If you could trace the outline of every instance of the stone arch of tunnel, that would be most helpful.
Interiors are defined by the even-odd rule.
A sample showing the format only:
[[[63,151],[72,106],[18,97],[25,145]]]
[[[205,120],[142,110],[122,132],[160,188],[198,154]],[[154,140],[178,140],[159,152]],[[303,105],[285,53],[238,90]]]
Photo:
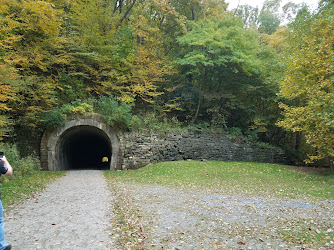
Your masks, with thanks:
[[[43,170],[48,170],[57,171],[75,169],[117,169],[118,155],[120,142],[114,130],[105,124],[97,114],[94,118],[90,118],[78,119],[67,122],[64,126],[53,131],[46,131],[43,136],[41,143],[41,165]],[[108,157],[108,162],[102,162],[103,157]]]

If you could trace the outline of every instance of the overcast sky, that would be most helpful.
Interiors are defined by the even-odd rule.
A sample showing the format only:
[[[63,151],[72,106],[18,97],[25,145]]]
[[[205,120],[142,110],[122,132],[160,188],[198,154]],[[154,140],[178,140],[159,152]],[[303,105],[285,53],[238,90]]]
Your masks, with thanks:
[[[265,0],[240,0],[240,5],[244,5],[247,4],[252,6],[254,7],[258,6],[260,10]],[[296,3],[300,3],[304,2],[305,3],[313,9],[315,9],[318,5],[318,1],[320,0],[290,0],[292,2]],[[229,8],[230,10],[236,8],[238,4],[239,0],[227,0],[225,1],[229,3]],[[289,0],[283,0],[282,1],[281,6],[284,6],[285,3],[289,2]]]

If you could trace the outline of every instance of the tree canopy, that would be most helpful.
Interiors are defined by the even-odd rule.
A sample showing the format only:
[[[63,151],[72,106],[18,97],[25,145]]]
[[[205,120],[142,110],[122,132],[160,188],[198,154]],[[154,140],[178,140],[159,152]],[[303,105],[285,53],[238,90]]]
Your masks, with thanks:
[[[100,110],[107,120],[114,121],[115,117],[106,115],[110,110],[102,107],[117,106],[127,114],[131,111],[135,115],[178,120],[185,125],[210,126],[219,129],[239,130],[246,135],[267,142],[282,144],[292,149],[296,148],[288,139],[290,131],[301,133],[316,151],[312,159],[326,157],[333,158],[333,5],[332,1],[321,1],[317,10],[310,12],[306,5],[298,5],[290,2],[282,6],[280,0],[268,0],[257,8],[247,5],[242,5],[231,11],[226,10],[228,5],[224,0],[109,0],[42,0],[0,0],[0,139],[10,134],[15,138],[26,128],[40,133],[45,124],[60,124],[59,113],[65,107],[89,111],[93,104],[101,102],[94,110]],[[129,123],[130,119],[126,114],[123,122]]]
[[[307,141],[315,150],[310,159],[319,159],[327,156],[334,157],[334,49],[334,4],[328,4],[319,10],[318,14],[312,15],[305,9],[299,13],[295,22],[291,27],[291,31],[289,35],[289,44],[286,50],[286,71],[284,79],[280,84],[280,95],[285,99],[281,105],[284,115],[284,119],[279,122],[280,126],[293,131],[301,131],[305,136]]]

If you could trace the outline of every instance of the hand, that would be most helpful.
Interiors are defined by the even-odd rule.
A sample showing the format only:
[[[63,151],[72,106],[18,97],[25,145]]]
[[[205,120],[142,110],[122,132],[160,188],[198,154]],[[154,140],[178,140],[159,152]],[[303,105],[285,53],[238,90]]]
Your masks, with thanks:
[[[4,155],[1,159],[0,157],[0,161],[3,162],[7,169],[8,169],[6,173],[4,174],[7,176],[11,176],[13,174],[13,170],[10,164],[5,156]]]
[[[0,157],[0,161],[5,162],[3,163],[8,162],[4,154],[1,159]]]

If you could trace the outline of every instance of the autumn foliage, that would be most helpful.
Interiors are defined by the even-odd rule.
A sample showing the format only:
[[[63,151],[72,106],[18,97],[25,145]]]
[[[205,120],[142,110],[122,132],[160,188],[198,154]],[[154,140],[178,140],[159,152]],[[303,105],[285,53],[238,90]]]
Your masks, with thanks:
[[[287,129],[294,131],[301,131],[306,138],[307,142],[315,149],[314,153],[310,155],[310,160],[319,159],[323,158],[327,156],[334,157],[334,78],[333,74],[334,70],[334,50],[333,46],[334,42],[334,12],[333,3],[322,9],[314,16],[302,20],[302,23],[298,23],[292,29],[289,37],[290,41],[288,49],[286,72],[285,76],[281,84],[281,89],[280,94],[287,100],[281,104],[284,114],[284,120],[280,121],[279,125]]]
[[[109,0],[42,0],[0,0],[0,138],[9,133],[17,140],[24,130],[32,130],[41,135],[45,115],[49,115],[48,122],[53,125],[52,117],[57,117],[57,111],[68,104],[112,97],[122,108],[123,102],[130,107],[133,115],[165,120],[172,119],[186,125],[192,124],[200,128],[214,127],[218,129],[239,131],[251,139],[268,143],[283,144],[292,150],[299,148],[289,142],[287,130],[300,133],[316,151],[312,158],[333,157],[333,5],[330,1],[321,1],[318,9],[312,12],[305,6],[289,3],[283,6],[283,13],[279,13],[280,0],[266,1],[260,9],[243,4],[234,10],[227,10],[228,4],[223,0]]]

